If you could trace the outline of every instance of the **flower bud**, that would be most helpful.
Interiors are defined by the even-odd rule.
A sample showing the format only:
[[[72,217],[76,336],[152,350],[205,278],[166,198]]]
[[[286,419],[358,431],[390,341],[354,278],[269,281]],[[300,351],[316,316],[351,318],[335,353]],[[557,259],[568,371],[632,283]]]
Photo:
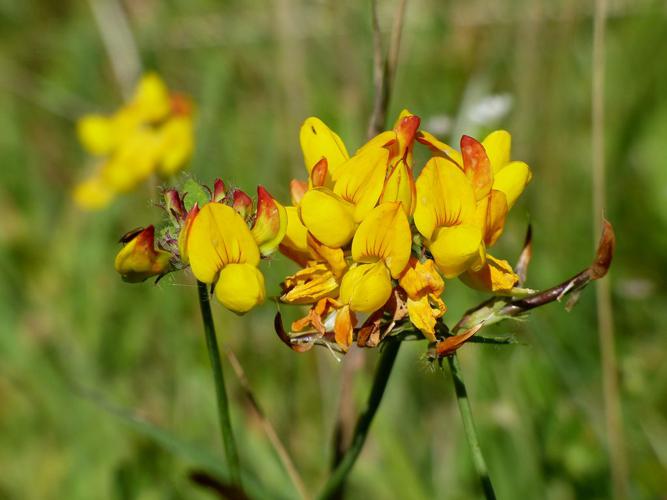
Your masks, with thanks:
[[[167,189],[163,191],[163,196],[165,201],[165,205],[164,207],[172,221],[178,223],[186,217],[186,211],[182,200],[178,191],[174,189]]]
[[[223,181],[220,179],[216,179],[214,183],[214,188],[212,198],[212,202],[221,202],[225,199],[226,195],[226,188]]]
[[[178,247],[181,261],[185,264],[189,264],[189,257],[187,249],[188,248],[187,244],[189,235],[192,225],[200,210],[198,205],[196,202],[188,213],[181,228],[178,239]]]
[[[308,182],[292,179],[290,183],[290,192],[292,204],[295,206],[299,205],[300,201],[308,190]]]
[[[135,283],[144,281],[149,277],[162,275],[166,273],[170,266],[171,254],[162,250],[156,250],[154,240],[154,227],[152,225],[144,229],[134,232],[128,236],[122,249],[120,250],[115,259],[115,268],[125,282]]]
[[[267,256],[275,251],[285,235],[287,228],[287,214],[285,208],[272,197],[264,187],[259,186],[257,191],[258,195],[256,218],[251,231],[259,248],[262,255]]]
[[[239,189],[235,188],[232,193],[232,206],[241,217],[245,219],[251,214],[253,208],[253,204],[252,200],[246,193]]]

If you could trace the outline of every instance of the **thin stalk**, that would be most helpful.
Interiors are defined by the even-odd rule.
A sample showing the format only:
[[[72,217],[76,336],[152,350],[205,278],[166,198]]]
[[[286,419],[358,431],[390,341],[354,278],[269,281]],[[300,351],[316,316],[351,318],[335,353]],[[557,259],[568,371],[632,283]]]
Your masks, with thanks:
[[[360,415],[355,428],[351,444],[328,480],[318,498],[322,500],[329,499],[340,493],[350,472],[362,450],[372,422],[380,404],[398,353],[401,341],[387,341],[377,366],[371,390],[365,411]]]
[[[467,440],[472,456],[475,469],[480,483],[486,499],[489,500],[496,498],[488,472],[487,465],[482,453],[474,422],[471,408],[457,355],[455,353],[447,358],[449,363],[458,404]]]
[[[224,377],[211,309],[207,285],[198,280],[198,297],[203,321],[207,347],[215,386],[217,402],[218,418],[231,481],[237,487],[241,488],[240,462],[232,430],[228,399],[225,387]]]
[[[621,400],[618,379],[618,365],[616,353],[613,311],[609,278],[597,281],[596,296],[596,303],[602,375],[605,421],[611,470],[612,488],[613,498],[617,500],[629,498],[628,470],[623,431]],[[596,0],[594,6],[593,34],[592,83],[592,129],[593,219],[595,240],[598,236],[599,220],[605,208],[605,99],[604,95],[605,71],[605,38],[608,1],[604,0]]]

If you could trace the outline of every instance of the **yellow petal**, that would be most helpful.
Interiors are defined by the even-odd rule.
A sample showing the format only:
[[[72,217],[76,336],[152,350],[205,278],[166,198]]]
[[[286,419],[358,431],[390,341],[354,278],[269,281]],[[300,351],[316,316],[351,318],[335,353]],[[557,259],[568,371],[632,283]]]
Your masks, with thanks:
[[[309,256],[309,252],[307,240],[308,231],[301,221],[296,207],[286,207],[287,224],[286,233],[280,245],[280,250],[283,254],[301,264],[306,262]]]
[[[109,154],[115,145],[115,143],[112,123],[110,119],[101,115],[88,115],[81,118],[77,123],[77,133],[80,141],[85,149],[92,154],[97,155],[104,155]]]
[[[246,263],[233,263],[225,266],[220,272],[219,279],[215,287],[215,294],[217,298],[225,307],[234,312],[242,314],[265,301],[265,289],[264,278],[261,272],[253,265]]]
[[[505,130],[497,130],[490,133],[482,142],[492,166],[493,172],[495,174],[509,163],[510,159],[511,143],[511,134]]]
[[[441,141],[431,134],[425,131],[419,131],[417,135],[417,140],[423,144],[427,145],[434,153],[438,153],[450,158],[462,168],[463,166],[463,162],[461,154],[455,149]]]
[[[189,264],[188,247],[187,243],[192,225],[200,210],[196,202],[187,214],[179,233],[178,242],[179,252],[181,261],[185,264]]]
[[[269,255],[275,251],[285,235],[287,228],[287,216],[285,208],[273,198],[263,186],[258,186],[258,192],[256,219],[251,231],[260,250],[261,254],[265,256]]]
[[[130,105],[140,114],[143,120],[152,121],[158,121],[165,117],[170,112],[171,104],[169,92],[165,84],[157,74],[153,73],[148,73],[142,77],[138,84],[132,101]]]
[[[464,223],[472,223],[475,216],[475,199],[471,183],[462,170],[451,162],[441,157],[435,157],[427,162],[416,182],[417,201],[414,214],[414,222],[420,233],[427,239],[431,239],[434,231],[439,227],[446,227]]]
[[[409,317],[414,326],[418,328],[430,342],[436,341],[435,332],[435,328],[436,322],[439,317],[443,316],[446,311],[446,307],[443,301],[436,296],[426,295],[418,300],[407,299],[407,308]]]
[[[319,241],[310,233],[307,234],[307,245],[312,259],[320,262],[324,262],[337,279],[341,277],[347,269],[348,265],[345,259],[345,254],[343,250],[339,248],[332,248],[325,245]]]
[[[501,191],[506,194],[507,204],[510,209],[514,204],[532,178],[532,175],[529,167],[526,163],[518,161],[512,161],[497,173],[494,180],[493,189]]]
[[[315,303],[323,298],[336,296],[338,291],[339,285],[334,275],[325,264],[320,263],[306,268],[299,271],[293,275],[286,278],[283,285],[284,289],[284,293],[280,298],[282,302],[293,304],[310,304]]]
[[[187,252],[193,273],[198,280],[207,283],[213,283],[221,269],[230,263],[245,263],[255,266],[259,263],[260,256],[258,247],[243,218],[231,207],[217,203],[208,203],[200,211],[193,222],[187,240]]]
[[[161,153],[160,168],[159,173],[164,176],[172,176],[180,170],[190,158],[192,154],[194,145],[192,119],[188,117],[176,117],[169,120],[161,128],[159,133],[161,142],[160,147]]]
[[[432,294],[439,297],[444,292],[445,283],[435,268],[434,260],[428,259],[424,262],[419,261],[414,257],[410,259],[410,264],[400,278],[399,283],[410,299],[418,300],[427,295]]]
[[[453,278],[457,276],[478,263],[480,257],[479,253],[482,240],[482,232],[478,226],[468,225],[460,225],[451,227],[443,227],[436,230],[430,243],[429,248],[439,269],[446,278]]]
[[[488,200],[486,217],[484,227],[484,242],[487,247],[491,247],[497,240],[503,232],[504,226],[508,211],[508,206],[506,197],[503,192],[493,189]]]
[[[382,202],[399,201],[407,215],[411,217],[414,212],[416,201],[416,188],[412,170],[404,160],[400,160],[393,168],[386,180],[380,200]]]
[[[149,277],[160,275],[166,272],[170,265],[171,254],[162,250],[155,248],[154,239],[154,228],[152,225],[133,235],[132,239],[124,245],[115,258],[115,269],[122,277],[124,281],[133,283],[145,281]]]
[[[355,152],[355,156],[356,155],[368,152],[370,150],[376,150],[383,147],[388,147],[397,142],[396,132],[392,131],[385,131],[377,135],[371,139]]]
[[[357,262],[372,262],[383,261],[389,269],[393,277],[397,278],[404,269],[409,261],[412,242],[410,228],[406,215],[399,202],[390,202],[381,204],[372,210],[359,226],[355,234],[352,244],[352,257]]]
[[[335,180],[339,166],[346,161],[349,157],[346,147],[340,137],[318,118],[314,117],[309,117],[303,124],[300,131],[300,141],[306,168],[309,174],[314,166],[323,158],[327,159],[329,172]]]
[[[73,198],[76,204],[81,208],[88,210],[98,210],[107,206],[114,197],[114,192],[103,180],[100,176],[92,176],[78,184],[74,189],[73,194]]]
[[[488,254],[487,253],[485,265],[479,271],[469,271],[461,276],[462,281],[469,286],[476,289],[497,294],[508,294],[519,281],[518,275],[514,273],[510,264],[505,260],[498,259]]]
[[[356,225],[353,215],[353,206],[325,188],[317,188],[308,191],[302,199],[299,207],[301,219],[306,228],[321,242],[332,248],[340,248],[349,242],[353,237]]]
[[[332,190],[343,199],[354,205],[354,218],[357,223],[361,222],[364,218],[376,205],[382,192],[388,165],[389,151],[384,148],[375,148],[357,154],[341,166],[341,172]]]
[[[388,269],[383,262],[379,262],[372,264],[362,264],[351,267],[344,276],[341,285],[339,299],[343,304],[349,304],[352,311],[371,313],[381,308],[391,296],[392,288],[390,273]]]

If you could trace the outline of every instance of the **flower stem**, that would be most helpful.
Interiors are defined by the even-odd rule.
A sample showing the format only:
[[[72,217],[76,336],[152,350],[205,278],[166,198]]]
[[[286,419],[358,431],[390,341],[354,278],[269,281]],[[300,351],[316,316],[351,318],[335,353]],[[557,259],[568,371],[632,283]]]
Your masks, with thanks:
[[[447,358],[451,370],[454,387],[461,416],[463,423],[466,436],[473,460],[475,469],[477,474],[486,499],[488,500],[496,498],[490,478],[488,473],[488,469],[482,453],[474,423],[471,407],[468,397],[466,387],[462,377],[460,366],[456,352]]]
[[[229,404],[225,387],[224,377],[211,309],[207,285],[198,280],[198,297],[203,321],[207,347],[215,386],[217,402],[218,418],[231,481],[237,487],[241,488],[241,479],[239,458],[232,430],[229,408]]]
[[[365,410],[359,417],[354,432],[351,444],[340,462],[328,480],[318,498],[322,500],[329,499],[337,495],[342,489],[349,474],[362,450],[374,417],[380,404],[399,350],[401,342],[394,340],[388,340],[379,360]]]

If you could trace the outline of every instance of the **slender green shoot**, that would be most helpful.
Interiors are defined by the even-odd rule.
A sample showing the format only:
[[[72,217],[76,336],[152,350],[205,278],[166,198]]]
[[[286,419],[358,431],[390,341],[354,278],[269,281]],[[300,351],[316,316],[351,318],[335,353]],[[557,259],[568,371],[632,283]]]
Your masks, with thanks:
[[[218,418],[231,481],[233,485],[241,488],[241,473],[239,457],[232,430],[228,399],[225,387],[224,377],[211,309],[207,285],[198,281],[198,294],[201,312],[203,321],[207,347],[215,386],[217,402]]]

